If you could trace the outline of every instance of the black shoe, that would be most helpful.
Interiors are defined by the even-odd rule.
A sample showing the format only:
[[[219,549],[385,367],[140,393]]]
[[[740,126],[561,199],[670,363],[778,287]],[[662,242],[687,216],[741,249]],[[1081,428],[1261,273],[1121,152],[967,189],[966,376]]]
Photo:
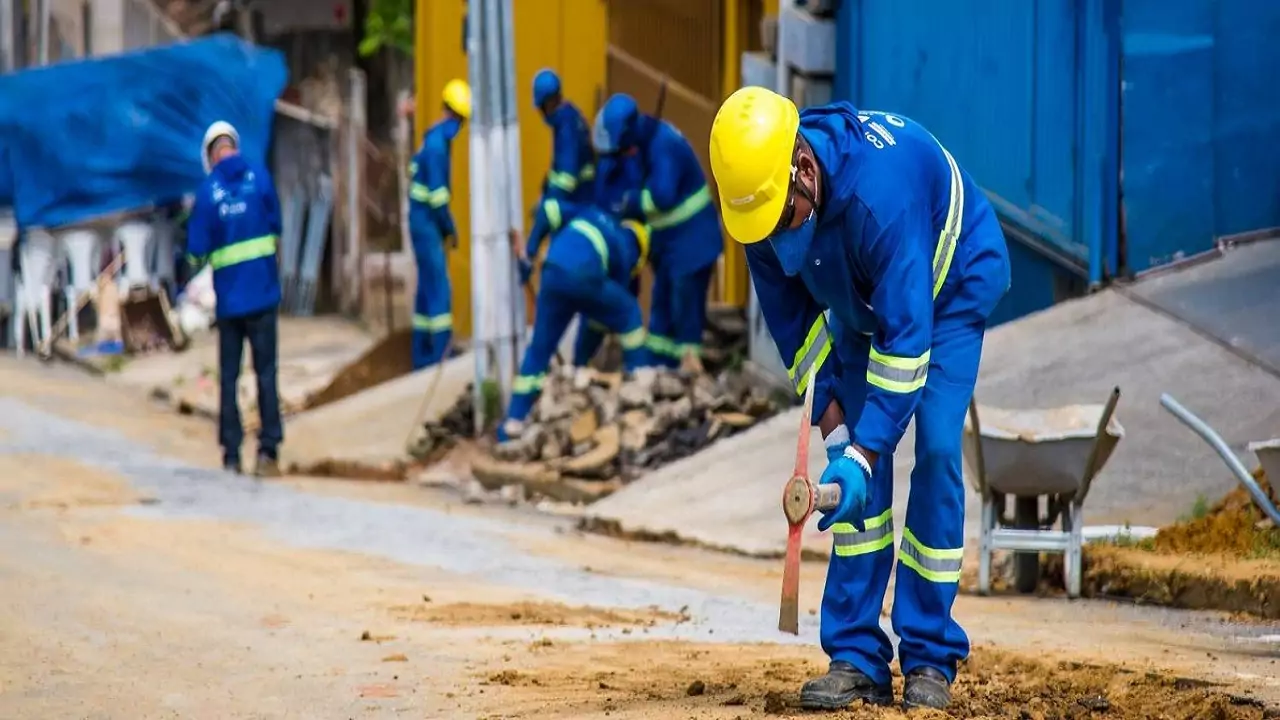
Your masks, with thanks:
[[[282,475],[277,458],[273,455],[266,453],[260,453],[257,458],[255,469],[255,475],[260,478],[278,478]]]
[[[223,464],[222,466],[224,471],[236,474],[242,474],[242,467],[240,459],[237,455],[224,455]]]
[[[921,667],[912,671],[905,678],[904,686],[903,707],[907,709],[918,708],[945,709],[950,703],[951,699],[950,684],[941,672],[931,667]]]
[[[889,705],[893,699],[892,685],[877,685],[865,674],[857,670],[849,662],[833,661],[825,675],[812,679],[804,684],[800,693],[800,703],[802,708],[814,710],[836,710],[845,708],[856,700],[875,705]]]

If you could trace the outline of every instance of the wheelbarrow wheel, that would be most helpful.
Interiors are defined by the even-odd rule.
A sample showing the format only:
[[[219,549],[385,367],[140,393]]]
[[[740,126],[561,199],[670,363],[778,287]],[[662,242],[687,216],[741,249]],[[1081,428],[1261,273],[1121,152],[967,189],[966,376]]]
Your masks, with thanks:
[[[1027,594],[1034,593],[1038,585],[1040,574],[1040,552],[1015,552],[1014,565],[1016,590],[1020,593]],[[1039,497],[1015,497],[1014,518],[1015,528],[1023,530],[1039,530]]]

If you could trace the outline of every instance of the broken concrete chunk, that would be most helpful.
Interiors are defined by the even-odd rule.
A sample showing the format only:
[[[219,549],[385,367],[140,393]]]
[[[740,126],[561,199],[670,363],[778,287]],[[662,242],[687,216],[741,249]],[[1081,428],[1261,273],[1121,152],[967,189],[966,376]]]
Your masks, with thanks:
[[[481,455],[474,459],[472,465],[472,475],[486,490],[497,490],[507,485],[514,484],[533,485],[554,482],[559,479],[559,474],[542,463],[534,462],[513,462],[501,461]]]
[[[713,415],[714,419],[731,428],[740,429],[750,427],[758,421],[756,417],[745,413],[737,412],[721,412]]]
[[[573,419],[569,429],[570,443],[575,446],[585,443],[594,435],[600,425],[595,407],[589,407],[578,412]]]
[[[639,382],[627,382],[622,385],[619,391],[619,400],[621,409],[626,410],[650,407],[653,403],[653,392],[651,387]]]
[[[583,455],[565,462],[562,469],[565,474],[586,477],[607,477],[613,474],[612,463],[617,458],[620,448],[620,433],[617,425],[609,425],[601,428],[594,434],[595,447]]]
[[[661,400],[673,400],[686,395],[687,391],[684,383],[678,375],[667,373],[658,376],[653,386],[653,393],[655,397]]]
[[[521,462],[533,459],[535,452],[534,447],[522,438],[518,438],[499,443],[493,449],[492,454],[497,460],[508,462]]]

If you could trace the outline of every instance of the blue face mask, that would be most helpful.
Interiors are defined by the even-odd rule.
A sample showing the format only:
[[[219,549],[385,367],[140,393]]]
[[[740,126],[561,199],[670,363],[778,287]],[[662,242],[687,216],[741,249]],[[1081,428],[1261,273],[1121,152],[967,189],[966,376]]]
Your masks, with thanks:
[[[812,210],[808,217],[799,227],[782,231],[770,237],[769,241],[785,274],[790,277],[798,275],[806,263],[816,229],[816,213]]]

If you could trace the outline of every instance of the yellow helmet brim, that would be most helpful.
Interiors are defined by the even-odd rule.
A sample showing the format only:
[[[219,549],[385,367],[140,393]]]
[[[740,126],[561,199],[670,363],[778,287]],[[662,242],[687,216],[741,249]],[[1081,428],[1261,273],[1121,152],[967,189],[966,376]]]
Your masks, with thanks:
[[[787,193],[783,192],[744,212],[735,210],[726,198],[722,197],[720,203],[722,215],[726,229],[732,238],[740,244],[753,244],[764,240],[773,232],[781,218],[787,199]],[[786,178],[780,182],[790,183],[789,166],[782,174]]]
[[[799,111],[790,100],[764,88],[748,87],[737,91],[727,99],[718,112],[712,128],[710,154],[712,170],[718,186],[721,214],[727,232],[740,244],[752,244],[764,240],[773,232],[781,218],[791,187],[791,170],[799,123]]]

